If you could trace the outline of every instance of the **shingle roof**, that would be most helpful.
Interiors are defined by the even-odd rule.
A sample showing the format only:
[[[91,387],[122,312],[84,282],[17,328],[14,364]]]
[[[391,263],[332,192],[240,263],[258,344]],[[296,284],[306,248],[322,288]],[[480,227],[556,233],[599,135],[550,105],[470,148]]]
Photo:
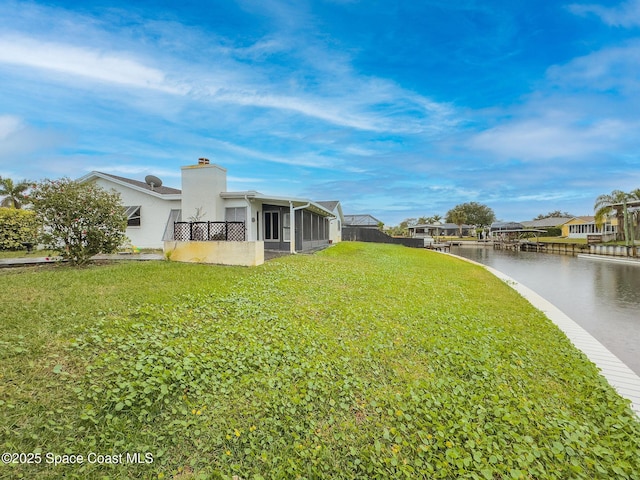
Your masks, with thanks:
[[[102,172],[98,172],[101,174],[118,180],[138,187],[146,190],[155,192],[162,195],[169,194],[181,194],[181,190],[170,187],[162,186],[153,188],[145,182],[135,180],[115,175]]]
[[[330,211],[333,211],[339,203],[339,201],[319,201],[315,203],[317,203],[325,208]]]
[[[543,219],[519,222],[526,227],[538,228],[553,227],[557,227],[566,223],[574,217],[548,217]]]
[[[347,226],[377,226],[380,222],[379,220],[372,216],[368,214],[362,214],[360,215],[344,215],[344,224]]]

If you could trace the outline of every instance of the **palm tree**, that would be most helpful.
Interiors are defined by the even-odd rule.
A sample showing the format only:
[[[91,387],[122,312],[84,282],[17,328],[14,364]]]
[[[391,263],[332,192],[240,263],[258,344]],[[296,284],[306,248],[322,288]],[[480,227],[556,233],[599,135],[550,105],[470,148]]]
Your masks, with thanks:
[[[611,215],[614,210],[618,221],[618,229],[622,228],[622,232],[623,240],[628,241],[630,236],[629,214],[627,208],[627,202],[633,198],[632,194],[627,193],[620,190],[615,190],[610,194],[599,195],[594,205],[595,215],[595,221],[597,226],[601,226],[606,218]],[[622,208],[618,207],[614,207],[614,205],[622,205]]]
[[[462,226],[466,220],[466,212],[461,209],[453,209],[450,214],[450,220],[454,223],[459,226],[459,236],[463,237]]]
[[[3,207],[20,209],[25,202],[26,204],[26,197],[24,193],[31,185],[31,183],[25,180],[14,184],[13,180],[9,178],[4,178],[0,177],[0,196],[4,196],[0,204]]]

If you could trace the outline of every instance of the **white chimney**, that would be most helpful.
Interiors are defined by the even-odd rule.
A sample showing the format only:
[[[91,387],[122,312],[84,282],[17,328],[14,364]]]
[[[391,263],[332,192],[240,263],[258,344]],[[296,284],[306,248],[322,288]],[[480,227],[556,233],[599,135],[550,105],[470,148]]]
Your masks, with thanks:
[[[201,215],[200,221],[224,221],[224,209],[223,200],[219,195],[227,190],[227,170],[215,164],[210,164],[208,159],[199,159],[198,165],[186,166],[181,167],[182,177],[182,217],[184,221],[196,215],[199,208]]]

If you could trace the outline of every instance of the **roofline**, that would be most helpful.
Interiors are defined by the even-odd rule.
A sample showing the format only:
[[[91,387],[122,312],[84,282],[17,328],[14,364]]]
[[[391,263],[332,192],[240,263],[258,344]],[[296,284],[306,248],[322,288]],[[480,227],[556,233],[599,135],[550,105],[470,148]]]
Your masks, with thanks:
[[[96,171],[93,171],[76,180],[80,183],[84,183],[93,179],[94,178],[100,178],[134,190],[143,193],[165,200],[181,200],[183,194],[162,194],[155,191],[148,190],[133,184],[125,182],[105,173]]]
[[[254,190],[249,191],[229,192],[221,192],[220,195],[221,198],[229,199],[233,198],[234,199],[242,198],[247,199],[253,199],[265,201],[288,202],[292,204],[298,203],[297,207],[303,206],[308,204],[316,209],[318,209],[327,214],[326,216],[337,217],[334,213],[316,202],[304,198],[296,197],[290,197],[266,195]]]

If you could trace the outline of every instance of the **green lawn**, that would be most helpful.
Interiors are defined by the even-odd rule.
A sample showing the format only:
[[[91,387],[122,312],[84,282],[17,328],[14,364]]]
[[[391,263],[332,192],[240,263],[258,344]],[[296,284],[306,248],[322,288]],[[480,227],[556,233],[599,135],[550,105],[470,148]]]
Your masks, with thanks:
[[[280,258],[255,268],[194,265],[165,262],[123,262],[77,269],[62,266],[0,271],[0,444],[4,452],[39,452],[40,465],[0,465],[0,478],[196,478],[484,478],[491,479],[640,478],[640,424],[627,405],[599,376],[596,369],[547,319],[502,282],[475,265],[432,252],[389,245],[343,243],[319,253]],[[126,453],[150,453],[154,463],[89,464],[89,452],[105,455],[90,460],[127,461]],[[53,466],[46,454],[84,454],[84,464]]]
[[[0,259],[18,258],[27,257],[25,258],[36,257],[58,256],[58,253],[53,251],[47,250],[33,250],[30,254],[25,250],[0,250]]]

